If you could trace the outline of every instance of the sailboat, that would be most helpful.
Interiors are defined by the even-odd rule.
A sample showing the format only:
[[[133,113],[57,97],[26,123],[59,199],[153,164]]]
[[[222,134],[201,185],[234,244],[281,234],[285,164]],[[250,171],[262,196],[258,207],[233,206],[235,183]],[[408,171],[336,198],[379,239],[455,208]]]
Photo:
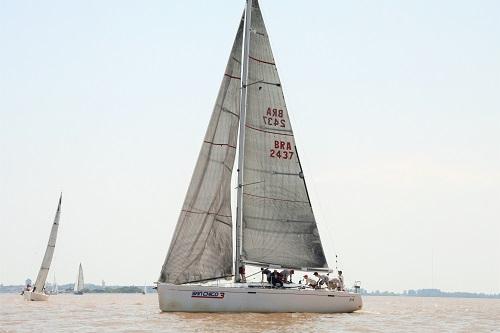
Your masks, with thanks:
[[[74,294],[77,295],[83,295],[84,284],[84,280],[83,273],[82,264],[80,263],[79,267],[78,274],[76,282],[74,286]]]
[[[53,279],[52,288],[50,292],[51,295],[57,295],[58,293],[58,286],[56,280],[55,274],[54,273]]]
[[[60,196],[56,213],[52,226],[48,242],[41,266],[36,279],[33,289],[27,288],[23,292],[24,299],[30,301],[47,301],[49,296],[45,290],[45,285],[52,260],[55,248],[60,217],[61,210],[62,194]]]
[[[203,312],[316,312],[321,313],[352,312],[362,308],[361,294],[340,290],[315,289],[301,285],[285,285],[286,288],[275,288],[267,284],[246,283],[244,274],[246,266],[274,269],[292,269],[305,272],[330,272],[323,249],[307,188],[278,73],[258,1],[247,0],[204,140],[157,285],[160,311]],[[231,176],[237,148],[238,156],[234,259],[231,202]],[[228,283],[223,280],[233,276],[235,281]]]

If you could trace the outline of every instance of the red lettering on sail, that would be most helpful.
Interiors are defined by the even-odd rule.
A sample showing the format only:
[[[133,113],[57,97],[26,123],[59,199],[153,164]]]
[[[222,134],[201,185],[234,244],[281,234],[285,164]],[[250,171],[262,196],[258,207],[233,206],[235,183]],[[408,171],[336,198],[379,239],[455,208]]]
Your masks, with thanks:
[[[266,111],[265,110],[265,115],[262,116],[265,125],[269,126],[282,127],[282,128],[286,127],[286,119],[281,119],[285,116],[284,115],[283,109],[268,107]]]
[[[274,149],[270,149],[270,154],[269,156],[273,158],[283,159],[288,160],[286,159],[291,159],[294,154],[292,147],[291,142],[288,141],[274,140]]]

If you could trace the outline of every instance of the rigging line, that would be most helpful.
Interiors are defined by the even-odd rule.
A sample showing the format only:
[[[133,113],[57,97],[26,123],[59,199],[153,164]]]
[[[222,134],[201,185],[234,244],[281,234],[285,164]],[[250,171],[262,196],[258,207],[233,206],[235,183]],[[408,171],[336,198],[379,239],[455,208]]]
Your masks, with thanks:
[[[236,187],[235,189],[236,189],[241,186],[241,187],[251,185],[253,185],[265,182],[264,179],[263,181],[259,181],[245,184],[241,184],[241,185]]]
[[[294,146],[298,162],[300,170],[300,171],[299,175],[301,179],[302,178],[304,186],[309,204],[311,207],[312,209],[312,206],[309,194],[307,187],[307,185],[305,181],[305,178],[303,174],[303,170],[301,165],[299,156],[298,151],[296,146]]]

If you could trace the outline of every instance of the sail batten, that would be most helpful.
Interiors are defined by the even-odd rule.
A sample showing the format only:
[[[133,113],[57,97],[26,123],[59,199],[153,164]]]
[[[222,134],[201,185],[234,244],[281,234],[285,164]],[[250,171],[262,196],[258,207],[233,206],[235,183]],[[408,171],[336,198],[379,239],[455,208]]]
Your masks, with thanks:
[[[231,177],[236,151],[239,118],[241,61],[243,30],[243,19],[240,23],[215,105],[195,168],[160,276],[159,281],[176,284],[188,283],[232,274],[232,230],[231,197]]]
[[[243,261],[292,268],[310,267],[327,269],[327,264],[318,231],[315,218],[311,207],[301,166],[297,155],[296,144],[275,61],[271,48],[268,35],[257,0],[253,0],[249,62],[249,77],[246,121],[245,150],[244,183],[255,185],[243,187],[243,238],[242,255]]]

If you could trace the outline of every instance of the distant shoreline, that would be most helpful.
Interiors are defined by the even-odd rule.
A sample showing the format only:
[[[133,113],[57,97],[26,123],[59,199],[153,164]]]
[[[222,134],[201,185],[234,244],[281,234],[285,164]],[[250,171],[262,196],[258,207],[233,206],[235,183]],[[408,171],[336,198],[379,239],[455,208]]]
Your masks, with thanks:
[[[439,289],[426,289],[410,290],[406,290],[402,293],[393,292],[387,291],[367,291],[361,288],[361,294],[368,296],[391,296],[414,297],[429,297],[452,298],[469,298],[492,299],[500,299],[500,294],[472,293],[474,292],[450,292],[442,291]]]
[[[439,289],[429,289],[407,290],[403,291],[402,293],[389,291],[368,291],[362,288],[360,293],[364,296],[387,296],[410,297],[428,297],[451,298],[467,298],[490,299],[500,299],[500,294],[475,293],[471,292],[450,292],[442,291]],[[94,294],[133,293],[143,293],[144,289],[144,286],[104,286],[106,287],[91,284],[87,284],[84,289],[84,293]],[[24,287],[23,285],[7,285],[9,286],[0,285],[0,294],[7,294],[20,293]],[[73,293],[73,284],[66,284],[58,286],[60,294],[69,294]],[[154,293],[155,291],[153,286],[146,286],[146,293]],[[50,286],[47,290],[51,290]]]
[[[92,284],[86,284],[83,290],[83,293],[96,294],[104,293],[108,294],[117,293],[143,293],[146,287],[146,293],[150,293],[153,292],[153,286],[100,286]],[[8,286],[0,285],[0,293],[20,293],[24,289],[24,285],[10,285]],[[58,285],[58,294],[72,294],[73,292],[74,284],[66,284],[62,285]],[[46,286],[46,290],[51,291],[52,287],[50,284]]]

